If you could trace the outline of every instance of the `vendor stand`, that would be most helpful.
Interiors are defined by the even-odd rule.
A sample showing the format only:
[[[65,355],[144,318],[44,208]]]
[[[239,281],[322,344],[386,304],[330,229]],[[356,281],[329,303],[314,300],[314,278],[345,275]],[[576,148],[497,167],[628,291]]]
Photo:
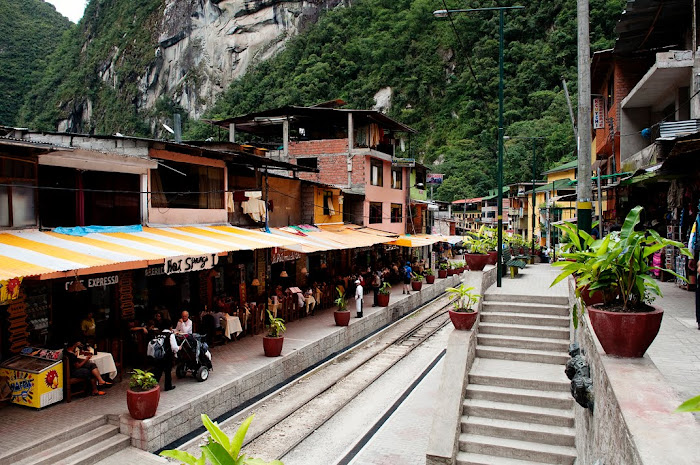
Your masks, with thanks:
[[[11,402],[17,404],[39,409],[63,400],[63,363],[62,350],[53,350],[29,347],[25,347],[20,354],[9,359],[0,365],[0,377],[6,377],[11,391]]]

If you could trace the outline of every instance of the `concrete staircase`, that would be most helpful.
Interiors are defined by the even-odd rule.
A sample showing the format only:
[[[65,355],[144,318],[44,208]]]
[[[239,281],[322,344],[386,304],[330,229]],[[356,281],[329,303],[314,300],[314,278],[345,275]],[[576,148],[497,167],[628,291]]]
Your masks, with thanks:
[[[97,419],[67,427],[66,431],[48,439],[39,445],[35,445],[24,450],[9,459],[9,463],[17,465],[90,465],[95,464],[109,455],[114,454],[130,446],[130,437],[119,433],[119,427],[108,423],[107,416]]]
[[[553,464],[572,465],[576,459],[573,402],[569,392],[570,384],[564,373],[564,365],[568,359],[569,329],[568,299],[564,296],[551,295],[533,296],[486,292],[484,299],[476,350],[477,357],[469,374],[469,384],[464,402],[457,465],[528,465]]]

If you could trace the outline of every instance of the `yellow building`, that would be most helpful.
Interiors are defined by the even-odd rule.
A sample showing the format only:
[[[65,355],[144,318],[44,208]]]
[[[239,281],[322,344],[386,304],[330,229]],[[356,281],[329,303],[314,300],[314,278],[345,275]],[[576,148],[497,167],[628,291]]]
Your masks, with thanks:
[[[577,161],[575,160],[553,168],[543,173],[546,177],[547,184],[536,188],[536,204],[532,206],[532,191],[526,192],[528,208],[530,212],[534,207],[536,214],[534,236],[541,246],[547,246],[547,234],[552,235],[551,247],[557,242],[557,229],[552,226],[555,222],[570,221],[575,218],[576,210],[575,185],[571,182],[576,179]],[[531,240],[533,234],[531,220],[527,226],[527,240]]]

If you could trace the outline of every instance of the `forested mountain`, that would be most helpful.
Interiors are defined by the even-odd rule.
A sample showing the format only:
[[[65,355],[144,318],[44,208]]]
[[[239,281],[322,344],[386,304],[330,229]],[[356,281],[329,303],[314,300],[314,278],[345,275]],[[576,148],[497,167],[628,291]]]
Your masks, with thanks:
[[[575,144],[560,78],[565,77],[575,103],[576,81],[576,0],[489,1],[421,0],[347,0],[322,14],[318,22],[284,44],[284,49],[267,60],[257,62],[212,103],[208,102],[204,117],[226,117],[288,104],[307,105],[337,98],[347,101],[350,108],[372,108],[377,91],[391,87],[390,115],[420,131],[411,141],[412,155],[448,177],[437,195],[443,200],[481,195],[495,185],[497,128],[498,50],[498,18],[494,12],[454,15],[454,22],[432,17],[435,9],[523,4],[525,9],[506,13],[506,134],[548,137],[539,147],[540,169],[571,158]],[[66,117],[66,102],[91,108],[72,108],[73,115],[89,112],[90,120],[82,129],[149,135],[153,121],[183,107],[182,100],[163,90],[155,105],[147,112],[139,107],[144,91],[144,68],[151,69],[157,56],[158,39],[153,27],[164,3],[233,4],[233,0],[140,0],[91,0],[83,21],[52,59],[52,64],[25,104],[23,115],[28,125],[45,128]],[[608,49],[613,43],[614,27],[625,0],[591,0],[592,50]],[[505,182],[530,179],[531,144],[515,140],[507,143]],[[210,126],[190,121],[185,130],[190,137],[217,137]],[[244,2],[252,10],[281,3],[274,0]],[[119,47],[119,61],[105,59],[105,51]],[[104,85],[103,71],[108,68],[116,86]],[[197,72],[183,78],[183,85],[197,85]],[[75,99],[87,91],[90,99]]]
[[[15,125],[18,112],[26,94],[38,80],[46,64],[46,59],[55,49],[61,39],[63,32],[71,27],[71,22],[56,11],[53,6],[41,0],[0,0],[0,125]]]

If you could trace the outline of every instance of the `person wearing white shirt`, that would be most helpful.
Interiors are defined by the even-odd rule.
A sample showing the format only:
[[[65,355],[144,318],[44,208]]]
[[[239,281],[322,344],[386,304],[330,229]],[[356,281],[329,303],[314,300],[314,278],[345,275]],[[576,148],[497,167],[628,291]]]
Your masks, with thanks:
[[[355,281],[356,287],[355,298],[356,302],[357,318],[361,318],[363,316],[362,312],[363,300],[363,288],[361,284],[359,279]]]
[[[156,359],[153,374],[157,381],[160,381],[161,375],[165,374],[165,383],[164,390],[169,391],[176,388],[172,384],[172,372],[173,362],[179,349],[175,336],[169,329],[164,329],[159,336],[163,338],[163,344],[165,353],[162,359]],[[191,328],[191,320],[189,320],[190,324],[190,330]]]
[[[192,320],[189,319],[189,314],[187,311],[183,311],[181,315],[181,319],[178,321],[175,332],[181,334],[192,334],[193,332]]]

